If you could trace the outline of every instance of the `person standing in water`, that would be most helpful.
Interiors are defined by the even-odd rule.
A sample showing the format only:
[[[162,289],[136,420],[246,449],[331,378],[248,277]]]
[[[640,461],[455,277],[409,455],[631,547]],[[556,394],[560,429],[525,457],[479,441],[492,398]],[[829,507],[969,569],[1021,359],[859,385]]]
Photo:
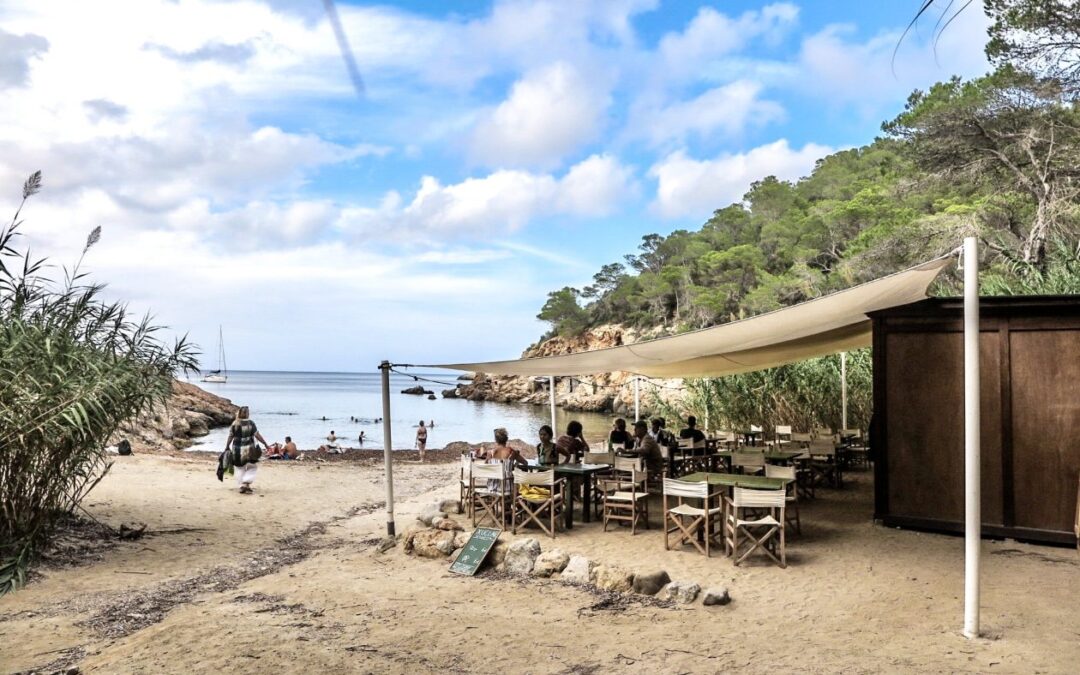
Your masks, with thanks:
[[[249,495],[253,490],[251,485],[255,478],[260,452],[255,444],[256,439],[266,448],[268,444],[258,431],[256,424],[251,420],[248,406],[241,406],[230,428],[225,451],[231,454],[231,461],[240,493]]]
[[[420,462],[423,462],[425,458],[425,452],[428,435],[428,430],[423,420],[420,420],[416,436],[416,446],[419,451]]]

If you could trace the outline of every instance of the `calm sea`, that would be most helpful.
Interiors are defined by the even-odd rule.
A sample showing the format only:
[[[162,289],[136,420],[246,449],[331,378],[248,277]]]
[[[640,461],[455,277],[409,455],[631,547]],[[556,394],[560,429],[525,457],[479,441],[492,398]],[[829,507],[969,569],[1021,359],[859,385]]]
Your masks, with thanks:
[[[383,440],[382,424],[374,421],[382,416],[380,374],[230,371],[225,384],[203,383],[194,378],[189,381],[238,405],[248,405],[262,435],[271,443],[290,435],[301,449],[313,449],[324,443],[327,435],[333,430],[345,446],[381,449]],[[551,423],[548,406],[443,399],[440,392],[454,384],[454,375],[422,375],[448,384],[416,382],[410,377],[391,374],[391,403],[392,443],[394,449],[412,449],[419,420],[435,421],[435,428],[429,432],[428,448],[439,448],[453,441],[491,441],[495,427],[506,427],[511,437],[535,443],[539,425]],[[606,436],[612,417],[594,413],[568,413],[557,409],[557,424],[562,430],[570,419],[577,419],[584,424],[587,438]],[[224,445],[227,429],[215,429],[190,449],[219,452]],[[420,383],[437,394],[437,399],[401,394],[401,390]],[[362,430],[366,435],[362,447],[356,443]]]

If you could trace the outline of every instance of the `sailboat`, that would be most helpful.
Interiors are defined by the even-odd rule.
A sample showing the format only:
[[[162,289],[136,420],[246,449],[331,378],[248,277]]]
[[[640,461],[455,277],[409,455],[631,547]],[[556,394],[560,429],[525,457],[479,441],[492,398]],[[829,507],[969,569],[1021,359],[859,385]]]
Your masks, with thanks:
[[[209,372],[202,377],[201,381],[211,383],[227,383],[227,370],[221,328],[219,325],[219,341],[218,368]]]

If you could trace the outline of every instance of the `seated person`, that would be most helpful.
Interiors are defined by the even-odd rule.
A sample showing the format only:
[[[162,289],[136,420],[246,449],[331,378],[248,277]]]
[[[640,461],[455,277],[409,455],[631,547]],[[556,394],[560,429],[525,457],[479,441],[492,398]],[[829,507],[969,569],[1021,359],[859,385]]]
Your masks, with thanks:
[[[648,432],[648,426],[644,420],[639,420],[634,424],[635,450],[643,460],[651,478],[656,479],[663,473],[663,459],[659,444]]]
[[[583,428],[580,422],[573,420],[567,426],[566,433],[558,438],[556,445],[560,454],[570,457],[572,462],[580,462],[584,454],[590,451],[588,444],[583,437]]]
[[[299,454],[296,444],[292,440],[290,436],[285,436],[285,443],[281,450],[282,456],[285,459],[297,459]]]
[[[569,461],[570,456],[569,452],[560,449],[553,441],[553,431],[551,427],[547,425],[542,425],[538,431],[540,443],[536,446],[538,462],[542,465],[554,465],[558,464],[560,455],[565,455]]]
[[[666,430],[666,423],[663,417],[653,418],[650,434],[657,442],[662,447],[677,447],[678,441],[670,431]]]
[[[614,423],[614,426],[609,435],[609,446],[621,445],[625,448],[629,449],[633,443],[633,436],[627,431],[625,418],[617,418]]]
[[[508,446],[508,431],[504,428],[498,428],[494,430],[495,448],[485,451],[480,458],[488,460],[509,460],[513,468],[526,468],[528,463],[518,450]]]
[[[687,419],[687,428],[680,431],[680,439],[691,439],[695,445],[705,440],[705,434],[696,428],[697,419],[693,416],[689,416]]]

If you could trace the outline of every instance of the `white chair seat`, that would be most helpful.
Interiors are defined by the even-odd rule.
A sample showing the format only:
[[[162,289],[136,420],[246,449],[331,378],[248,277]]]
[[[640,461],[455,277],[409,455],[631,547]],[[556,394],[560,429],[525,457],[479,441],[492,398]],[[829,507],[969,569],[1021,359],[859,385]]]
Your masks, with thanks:
[[[705,509],[689,505],[684,503],[669,509],[668,512],[683,516],[700,516],[705,514]],[[720,513],[723,508],[717,507],[709,509],[709,514],[711,515]]]
[[[740,519],[736,520],[737,526],[779,526],[780,524],[777,520],[770,515],[754,520],[746,520]]]
[[[647,498],[647,493],[637,493],[618,491],[607,495],[608,501],[623,501],[630,502]]]

